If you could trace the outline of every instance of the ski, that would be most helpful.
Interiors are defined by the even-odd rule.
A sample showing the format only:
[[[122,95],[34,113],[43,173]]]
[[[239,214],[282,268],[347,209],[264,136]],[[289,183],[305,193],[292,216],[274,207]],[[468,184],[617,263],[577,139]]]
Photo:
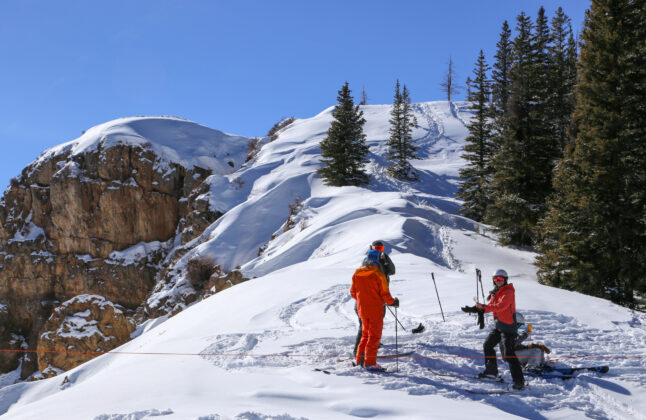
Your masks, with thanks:
[[[605,373],[609,371],[609,366],[605,365],[599,366],[581,367],[569,368],[571,367],[559,368],[547,365],[540,368],[530,370],[525,373],[531,374],[530,375],[547,379],[559,378],[564,380],[576,378],[578,373],[585,371],[590,371],[598,373]]]
[[[482,390],[462,389],[466,392],[470,394],[491,395],[496,395],[505,394],[513,392],[515,392],[510,389],[506,388],[505,389],[495,390]]]
[[[408,351],[410,352],[405,352],[397,354],[390,354],[382,355],[378,355],[377,358],[394,358],[410,356],[414,354],[414,351]]]
[[[476,376],[467,376],[459,374],[453,373],[441,372],[434,370],[430,368],[426,368],[428,371],[437,376],[452,377],[462,379],[472,379],[485,382],[500,383],[504,383],[504,379],[502,377],[498,376],[494,378],[480,378]]]
[[[526,371],[525,374],[530,376],[539,377],[545,379],[553,379],[557,378],[563,380],[576,378],[576,376],[572,375],[567,375],[556,373],[544,373],[532,371]]]
[[[369,373],[392,373],[388,371],[387,368],[381,367],[380,368],[376,368],[370,369],[364,368],[365,371]]]
[[[329,371],[324,369],[318,368],[313,369],[314,371],[321,372],[325,374],[329,375],[332,373]]]
[[[500,376],[492,377],[482,377],[475,376],[473,379],[485,382],[500,383],[504,383],[504,379]]]
[[[576,372],[587,370],[585,371],[591,371],[599,373],[606,373],[610,370],[608,365],[592,366],[587,367],[559,368],[546,365],[542,370],[549,372],[558,372],[565,375],[572,375]]]

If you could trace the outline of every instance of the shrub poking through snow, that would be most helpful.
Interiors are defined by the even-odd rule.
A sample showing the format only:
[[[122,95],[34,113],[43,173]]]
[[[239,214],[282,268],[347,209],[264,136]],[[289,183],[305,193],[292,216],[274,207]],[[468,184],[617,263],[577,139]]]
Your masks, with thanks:
[[[221,267],[211,259],[203,256],[204,257],[198,257],[191,260],[187,263],[187,278],[196,291],[201,291],[203,287],[213,274],[219,273],[221,275]]]
[[[303,197],[297,196],[292,204],[288,204],[289,211],[289,215],[284,228],[285,232],[292,229],[297,223],[293,220],[302,207],[303,203]]]
[[[279,132],[291,124],[295,121],[295,117],[291,116],[292,117],[284,118],[282,119],[278,122],[271,128],[267,134],[268,137],[270,137],[270,141],[273,141],[277,139],[278,135]]]

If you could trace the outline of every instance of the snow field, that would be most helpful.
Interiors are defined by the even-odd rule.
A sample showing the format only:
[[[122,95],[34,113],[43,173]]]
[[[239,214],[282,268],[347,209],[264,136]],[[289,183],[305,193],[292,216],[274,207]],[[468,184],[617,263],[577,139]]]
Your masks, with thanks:
[[[211,206],[228,212],[205,231],[177,267],[197,255],[210,256],[227,268],[238,266],[251,280],[217,294],[166,320],[152,320],[140,327],[137,337],[122,347],[59,376],[34,383],[20,383],[0,389],[0,419],[68,419],[73,405],[73,418],[86,419],[336,419],[369,418],[392,419],[464,418],[497,419],[522,417],[536,419],[589,418],[645,419],[646,407],[646,354],[646,316],[595,298],[537,284],[532,252],[498,246],[481,225],[457,215],[459,204],[454,197],[457,171],[463,164],[460,156],[466,131],[463,123],[470,116],[462,103],[433,102],[414,105],[419,125],[414,134],[422,147],[423,160],[414,162],[422,181],[404,185],[385,176],[384,145],[387,135],[389,106],[363,106],[367,122],[365,129],[371,149],[370,186],[329,188],[313,173],[319,165],[319,144],[331,122],[330,109],[308,120],[297,120],[280,134],[279,139],[264,146],[257,158],[235,172],[209,178]],[[468,379],[483,368],[482,345],[491,324],[479,331],[474,317],[459,310],[476,298],[475,268],[482,269],[485,294],[491,289],[491,272],[505,267],[516,290],[517,308],[534,327],[533,340],[545,343],[558,363],[573,366],[610,364],[610,371],[603,375],[586,372],[571,380],[528,378],[529,386],[524,392],[499,395],[470,395],[465,389],[495,389],[501,386]],[[361,262],[369,244],[376,239],[384,240],[398,271],[391,279],[391,293],[402,302],[396,314],[408,331],[397,330],[398,351],[415,350],[413,357],[379,360],[384,366],[400,368],[397,373],[373,374],[351,366],[349,357],[358,327],[349,291],[352,274]],[[380,354],[395,353],[395,321],[387,312]],[[304,201],[293,229],[284,232],[282,228],[288,216],[287,207],[298,196]],[[446,321],[442,320],[431,271],[435,277]],[[421,321],[427,328],[421,335],[409,333]],[[507,366],[499,364],[501,374],[511,382]],[[174,293],[183,286],[180,279],[175,289],[163,293]]]

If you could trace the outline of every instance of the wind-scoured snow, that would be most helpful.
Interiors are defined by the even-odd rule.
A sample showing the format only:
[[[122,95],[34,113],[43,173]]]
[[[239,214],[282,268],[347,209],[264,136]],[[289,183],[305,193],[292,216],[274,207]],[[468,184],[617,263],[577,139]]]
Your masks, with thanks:
[[[369,166],[370,186],[337,188],[326,186],[315,172],[320,166],[320,144],[331,121],[331,108],[309,119],[295,121],[251,161],[232,174],[209,178],[211,206],[227,212],[194,241],[194,248],[177,262],[176,269],[197,256],[210,257],[227,270],[238,267],[250,280],[211,296],[171,318],[151,321],[141,326],[130,343],[59,376],[34,383],[19,383],[0,388],[0,418],[23,419],[337,419],[368,418],[391,419],[613,418],[646,419],[646,315],[589,296],[537,284],[532,252],[499,246],[483,226],[458,215],[459,202],[455,198],[457,170],[465,163],[460,157],[467,132],[463,124],[471,117],[465,103],[432,102],[413,105],[418,123],[415,133],[423,159],[415,162],[421,181],[404,184],[387,177],[385,153],[390,105],[362,106],[367,120],[365,128],[371,152]],[[482,345],[492,323],[489,315],[484,331],[477,328],[475,317],[463,313],[459,307],[472,304],[476,294],[475,268],[482,269],[485,292],[492,288],[491,273],[505,267],[516,290],[517,308],[533,326],[532,340],[547,344],[555,364],[574,366],[609,364],[611,370],[603,375],[585,371],[572,380],[526,378],[529,384],[525,391],[500,395],[469,394],[466,390],[498,389],[504,385],[481,383],[468,378],[483,368]],[[414,350],[412,357],[379,361],[396,373],[373,374],[351,366],[350,359],[358,324],[349,290],[352,275],[373,239],[384,240],[398,271],[391,279],[391,292],[402,304],[396,312],[406,331],[396,325],[393,315],[387,311],[380,355]],[[301,203],[291,217],[292,228],[285,230],[290,204]],[[421,322],[427,328],[421,335],[409,332]],[[507,367],[499,363],[505,381],[512,382]],[[188,286],[179,273],[176,289]],[[172,287],[151,298],[174,292]]]
[[[117,145],[133,145],[152,150],[161,159],[156,163],[156,169],[164,170],[169,163],[177,163],[188,169],[196,167],[212,170],[215,174],[222,175],[230,173],[232,166],[238,168],[244,162],[249,138],[227,134],[186,120],[174,117],[132,117],[118,119],[95,126],[84,132],[82,136],[74,140],[49,149],[42,153],[36,163],[63,154],[69,153],[73,156],[97,150],[99,148],[105,149]]]

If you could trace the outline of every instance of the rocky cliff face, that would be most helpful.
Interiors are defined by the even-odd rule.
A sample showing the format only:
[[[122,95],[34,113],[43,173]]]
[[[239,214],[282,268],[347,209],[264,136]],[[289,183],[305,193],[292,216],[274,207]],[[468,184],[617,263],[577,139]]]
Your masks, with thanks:
[[[87,294],[99,296],[111,305],[118,305],[130,318],[150,293],[170,251],[191,241],[222,214],[212,210],[202,196],[201,183],[219,167],[213,161],[220,149],[223,134],[182,120],[162,119],[161,124],[171,125],[161,134],[148,128],[147,135],[154,137],[142,140],[139,132],[160,122],[132,118],[121,125],[105,125],[67,145],[44,153],[39,159],[23,170],[21,176],[13,180],[0,202],[0,348],[17,350],[43,348],[43,336],[52,338],[50,321],[62,303]],[[22,377],[28,377],[36,368],[36,364],[67,370],[82,360],[77,357],[70,363],[56,359],[40,360],[28,356],[22,365]],[[195,146],[203,168],[168,147],[176,141],[188,151],[191,135],[199,135]],[[17,368],[23,353],[0,353],[0,370],[5,372]],[[233,156],[229,153],[227,163],[230,169],[244,162],[244,153]],[[127,335],[120,334],[109,339],[113,348],[127,340]],[[100,311],[89,310],[87,322],[100,322]],[[231,144],[244,151],[246,144],[244,138],[233,138]],[[156,146],[154,135],[160,135],[164,144]],[[96,344],[89,343],[86,350],[95,351]],[[160,150],[173,157],[161,156]]]

